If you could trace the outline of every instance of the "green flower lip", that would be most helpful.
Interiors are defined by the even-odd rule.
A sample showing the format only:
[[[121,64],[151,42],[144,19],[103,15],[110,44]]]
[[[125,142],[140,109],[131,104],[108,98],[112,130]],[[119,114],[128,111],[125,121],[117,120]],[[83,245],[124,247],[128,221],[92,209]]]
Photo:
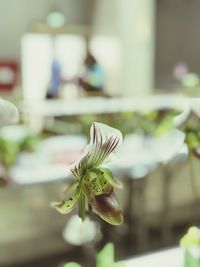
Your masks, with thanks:
[[[113,225],[118,225],[122,223],[123,223],[123,215],[122,210],[119,205],[117,201],[116,197],[114,193],[113,187],[110,187],[110,191],[103,194],[95,196],[92,200],[91,203],[96,213],[104,220]]]

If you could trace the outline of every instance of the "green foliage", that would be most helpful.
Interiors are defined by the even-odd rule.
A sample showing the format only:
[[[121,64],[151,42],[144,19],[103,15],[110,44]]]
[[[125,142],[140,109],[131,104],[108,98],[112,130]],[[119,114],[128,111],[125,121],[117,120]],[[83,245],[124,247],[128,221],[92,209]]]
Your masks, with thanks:
[[[192,131],[187,131],[186,134],[186,143],[190,149],[192,149],[199,148],[200,146],[200,137],[198,132]]]
[[[78,121],[81,126],[81,130],[84,135],[89,136],[89,134],[88,130],[93,122],[95,121],[99,121],[97,119],[97,115],[93,114],[87,114],[89,115],[84,115],[79,117],[78,120]]]
[[[20,149],[18,145],[15,141],[9,140],[5,140],[1,138],[0,139],[0,159],[4,165],[4,166],[8,168],[9,167],[14,164],[17,156],[20,150]]]
[[[73,262],[71,262],[66,264],[62,267],[81,267],[81,265],[77,263]]]
[[[194,226],[193,226],[191,227],[190,227],[185,235],[181,238],[180,243],[181,247],[188,248],[190,248],[192,246],[200,246],[200,229],[198,227]]]
[[[26,136],[19,144],[20,151],[24,151],[33,152],[35,149],[39,141],[39,136],[38,136],[34,134],[30,134]]]
[[[114,245],[111,243],[107,243],[104,248],[97,254],[96,261],[96,267],[122,267],[124,266],[123,262],[121,262],[115,263],[114,258]]]
[[[11,167],[16,161],[17,157],[18,154],[23,151],[33,152],[39,140],[38,136],[34,135],[28,135],[23,139],[19,141],[17,140],[11,140],[0,137],[0,159],[4,166],[7,168]]]
[[[184,248],[184,266],[187,267],[199,267],[200,265],[199,258],[198,254],[194,253],[191,252],[196,250],[198,253],[200,243],[200,231],[198,227],[193,226],[191,227],[190,227],[185,235],[181,238],[180,243],[181,247]]]
[[[178,113],[174,110],[169,110],[165,109],[163,110],[159,110],[144,112],[124,112],[104,114],[90,114],[79,116],[74,116],[73,119],[69,118],[64,119],[65,123],[69,122],[75,125],[79,124],[81,126],[75,128],[79,130],[78,134],[83,134],[89,138],[89,134],[88,129],[92,123],[95,121],[103,123],[120,130],[124,136],[131,134],[135,132],[140,133],[146,135],[156,136],[161,135],[165,133],[173,127],[173,117]],[[68,133],[68,130],[66,126],[66,133]]]
[[[122,262],[117,262],[117,264],[114,260],[114,245],[111,243],[109,243],[105,245],[101,251],[97,254],[96,259],[96,267],[124,267],[124,263]],[[73,262],[71,262],[66,264],[62,267],[80,267],[82,266],[77,263]]]

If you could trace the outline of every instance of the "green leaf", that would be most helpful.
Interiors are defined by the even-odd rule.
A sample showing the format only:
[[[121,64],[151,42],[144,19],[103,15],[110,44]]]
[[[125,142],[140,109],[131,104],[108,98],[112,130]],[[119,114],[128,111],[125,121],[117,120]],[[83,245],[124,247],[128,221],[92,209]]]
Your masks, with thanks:
[[[96,261],[96,267],[124,267],[124,263],[123,262],[119,262],[115,263],[114,260],[114,245],[111,243],[109,243],[104,246],[104,248],[97,254]]]
[[[71,263],[67,263],[62,267],[81,267],[81,265],[75,262],[69,262]]]
[[[166,132],[173,128],[173,117],[170,115],[169,115],[167,116],[156,126],[155,133],[156,136],[161,136],[163,134],[168,133]]]
[[[186,142],[188,145],[190,149],[192,149],[200,147],[200,141],[198,133],[189,131],[188,133],[187,131],[186,138]]]
[[[97,254],[96,263],[96,267],[113,267],[114,261],[114,245],[111,243],[107,243],[109,244],[106,244],[102,250]]]

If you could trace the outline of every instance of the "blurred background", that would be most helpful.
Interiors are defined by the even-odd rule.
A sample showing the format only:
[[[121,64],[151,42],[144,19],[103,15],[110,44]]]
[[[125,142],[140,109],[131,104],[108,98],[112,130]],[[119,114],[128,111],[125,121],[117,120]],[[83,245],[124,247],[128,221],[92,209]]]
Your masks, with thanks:
[[[95,266],[95,255],[108,241],[115,245],[116,260],[123,260],[148,252],[178,246],[180,239],[189,227],[200,223],[199,157],[191,152],[191,145],[184,141],[188,132],[177,130],[173,123],[175,117],[188,109],[189,105],[194,102],[197,110],[200,93],[199,20],[200,1],[172,0],[84,0],[0,0],[0,96],[14,103],[20,111],[20,119],[18,124],[0,128],[0,266],[8,267],[55,266],[61,267],[69,261],[79,262],[86,266]],[[105,123],[120,130],[125,138],[120,151],[121,157],[126,159],[112,168],[113,173],[124,183],[124,189],[115,192],[124,211],[125,222],[119,227],[109,226],[93,214],[84,224],[80,223],[75,211],[68,215],[63,216],[50,207],[51,202],[57,200],[71,179],[69,168],[80,156],[89,140],[89,129],[93,121]],[[197,119],[195,130],[199,132]]]

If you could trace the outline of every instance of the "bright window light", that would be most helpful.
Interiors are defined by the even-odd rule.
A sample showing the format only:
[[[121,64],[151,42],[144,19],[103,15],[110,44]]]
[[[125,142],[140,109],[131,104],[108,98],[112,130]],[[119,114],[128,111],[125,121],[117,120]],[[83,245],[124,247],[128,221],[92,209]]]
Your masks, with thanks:
[[[90,44],[90,48],[92,53],[96,58],[103,68],[106,74],[106,89],[110,92],[116,93],[116,92],[120,90],[119,86],[120,82],[121,56],[121,44],[119,39],[114,37],[104,36],[95,36],[91,38]]]
[[[23,37],[22,42],[22,77],[23,95],[25,100],[39,100],[44,99],[46,92],[48,82],[50,79],[50,75],[51,53],[51,39],[49,35],[42,35],[28,34]]]
[[[54,58],[58,60],[61,66],[61,70],[62,78],[66,79],[75,77],[79,71],[82,65],[85,56],[86,44],[85,40],[83,37],[76,35],[57,35],[56,37],[46,34],[26,34],[22,39],[22,77],[23,95],[25,100],[41,100],[45,98],[47,90],[51,77],[51,65]]]

